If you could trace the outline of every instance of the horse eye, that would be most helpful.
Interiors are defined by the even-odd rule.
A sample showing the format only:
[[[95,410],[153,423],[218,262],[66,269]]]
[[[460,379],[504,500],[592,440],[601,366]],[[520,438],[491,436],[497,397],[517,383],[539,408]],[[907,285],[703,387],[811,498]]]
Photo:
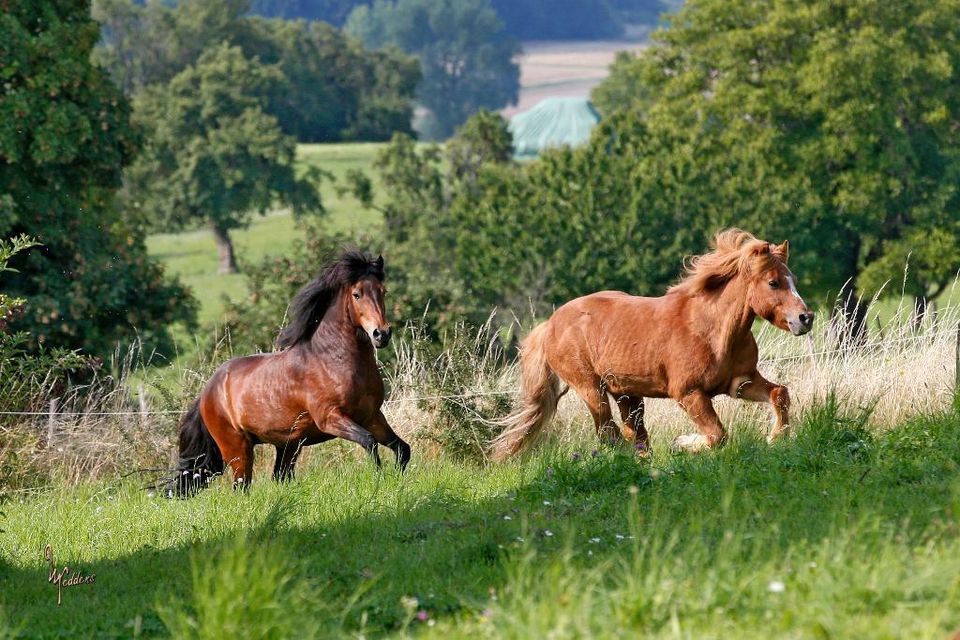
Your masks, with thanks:
[[[353,295],[354,299],[360,300],[361,294],[358,292],[354,292]]]
[[[779,281],[775,280],[772,280],[768,282],[771,289],[779,289],[780,287]]]

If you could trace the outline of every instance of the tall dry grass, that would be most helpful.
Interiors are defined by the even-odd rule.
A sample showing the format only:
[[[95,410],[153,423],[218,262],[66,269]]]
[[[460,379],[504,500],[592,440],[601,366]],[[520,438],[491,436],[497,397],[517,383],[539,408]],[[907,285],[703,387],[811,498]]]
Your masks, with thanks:
[[[148,357],[136,350],[116,355],[108,370],[88,383],[61,389],[36,388],[26,415],[0,415],[0,491],[28,491],[56,482],[71,484],[88,479],[140,472],[147,483],[172,465],[180,411],[189,404],[216,366],[230,356],[229,343],[223,342],[192,366],[180,368],[161,385]],[[930,314],[919,325],[909,312],[913,305],[906,300],[897,308],[872,301],[868,313],[869,334],[861,342],[842,341],[846,333],[839,315],[817,321],[813,333],[798,339],[765,324],[757,324],[761,374],[790,388],[795,419],[833,393],[845,404],[872,409],[872,424],[880,429],[948,406],[955,392],[955,359],[960,321],[960,306],[952,305]],[[447,455],[466,461],[483,462],[486,443],[494,432],[493,420],[508,413],[518,389],[517,368],[505,354],[496,331],[489,324],[474,333],[462,328],[446,338],[442,351],[411,327],[394,342],[382,368],[391,392],[383,411],[397,432],[414,446],[414,459]],[[576,394],[566,394],[547,436],[572,444],[594,447],[593,424]],[[655,447],[662,446],[676,435],[693,429],[688,419],[673,401],[648,399],[645,420]],[[721,420],[732,429],[768,429],[770,414],[768,406],[720,397],[715,401]],[[337,441],[305,450],[300,465],[338,464],[345,458],[362,458],[364,454],[352,444]],[[268,477],[273,454],[269,447],[258,447],[256,477]],[[48,409],[54,396],[58,402],[52,430]]]

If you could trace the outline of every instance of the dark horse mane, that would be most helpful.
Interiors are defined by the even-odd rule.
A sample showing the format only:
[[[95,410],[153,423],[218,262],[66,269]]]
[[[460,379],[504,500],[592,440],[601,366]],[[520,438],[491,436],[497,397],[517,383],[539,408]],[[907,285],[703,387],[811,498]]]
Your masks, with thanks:
[[[290,323],[282,330],[277,340],[278,348],[285,349],[310,340],[321,322],[326,312],[333,303],[340,289],[350,285],[367,276],[373,276],[382,282],[385,278],[382,255],[375,260],[360,250],[346,250],[337,258],[324,267],[318,277],[300,289],[291,302],[289,308]]]

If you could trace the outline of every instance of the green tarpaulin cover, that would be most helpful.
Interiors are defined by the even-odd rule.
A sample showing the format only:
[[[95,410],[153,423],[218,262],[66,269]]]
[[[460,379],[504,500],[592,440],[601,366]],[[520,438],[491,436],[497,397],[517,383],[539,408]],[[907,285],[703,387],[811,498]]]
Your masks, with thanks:
[[[510,121],[509,128],[513,136],[514,148],[516,157],[529,157],[537,155],[546,148],[568,145],[576,146],[588,140],[591,131],[600,118],[588,99],[584,98],[548,98],[543,100],[530,110],[515,116]]]

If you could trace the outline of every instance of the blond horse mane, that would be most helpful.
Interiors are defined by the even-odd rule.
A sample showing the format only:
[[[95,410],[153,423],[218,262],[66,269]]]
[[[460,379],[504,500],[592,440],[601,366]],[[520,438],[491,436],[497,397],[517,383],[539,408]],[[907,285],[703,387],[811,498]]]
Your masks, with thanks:
[[[748,232],[735,228],[730,228],[717,233],[713,242],[713,251],[684,260],[685,274],[679,282],[670,288],[669,292],[696,294],[713,290],[718,288],[740,274],[752,275],[787,263],[787,244],[775,245],[758,239]]]

